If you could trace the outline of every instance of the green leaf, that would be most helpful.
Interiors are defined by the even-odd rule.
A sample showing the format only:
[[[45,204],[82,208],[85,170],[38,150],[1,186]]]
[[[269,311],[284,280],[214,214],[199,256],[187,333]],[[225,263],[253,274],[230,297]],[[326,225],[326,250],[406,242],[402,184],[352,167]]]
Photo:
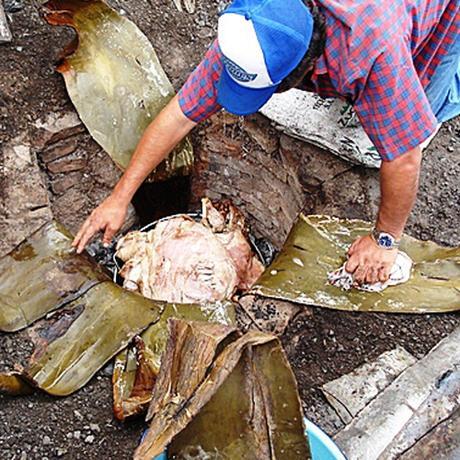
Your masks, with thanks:
[[[125,170],[142,135],[147,127],[174,95],[174,91],[160,63],[153,47],[147,38],[135,24],[102,1],[94,0],[51,0],[46,3],[46,18],[49,23],[55,25],[67,25],[75,29],[79,38],[64,50],[65,56],[58,68],[64,78],[69,95],[83,122],[92,136],[103,148],[121,169]],[[193,154],[190,140],[184,140],[156,170],[151,176],[151,180],[164,180],[175,175],[188,175],[193,165]]]
[[[327,283],[327,274],[338,268],[345,262],[347,249],[357,237],[370,233],[372,225],[367,222],[356,220],[344,220],[326,216],[306,216],[301,214],[279,255],[257,282],[250,292],[263,296],[286,300],[302,304],[342,310],[359,311],[375,311],[397,313],[436,313],[460,310],[460,248],[446,248],[429,241],[425,242],[404,235],[400,249],[407,253],[415,263],[410,281],[397,286],[389,287],[380,293],[363,292],[355,289],[345,292]]]
[[[35,350],[23,374],[39,388],[51,394],[60,396],[69,395],[84,386],[96,372],[106,364],[110,359],[127,346],[134,336],[141,333],[151,324],[159,320],[164,307],[163,303],[150,300],[125,290],[109,281],[93,287],[85,294],[54,313],[52,317],[37,324],[29,333],[35,345]]]
[[[114,404],[114,413],[119,420],[123,420],[127,417],[141,413],[145,410],[152,398],[152,390],[161,365],[161,358],[166,346],[168,338],[168,322],[169,318],[216,323],[231,326],[236,324],[234,305],[230,301],[217,304],[203,305],[195,305],[167,304],[159,321],[152,325],[125,350],[116,357],[113,378]]]
[[[0,260],[0,330],[10,332],[16,331],[26,327],[50,312],[84,293],[93,286],[110,278],[105,273],[87,254],[77,255],[71,245],[73,237],[66,229],[56,222],[51,222],[41,228],[7,255]]]

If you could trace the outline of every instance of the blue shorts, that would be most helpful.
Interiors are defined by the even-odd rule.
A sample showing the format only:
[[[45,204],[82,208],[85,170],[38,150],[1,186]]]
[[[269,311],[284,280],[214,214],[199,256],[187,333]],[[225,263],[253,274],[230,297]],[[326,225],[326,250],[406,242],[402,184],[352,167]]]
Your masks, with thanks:
[[[446,121],[460,114],[460,38],[453,43],[449,52],[444,58],[438,66],[431,80],[426,89],[427,96],[433,111],[439,123]]]

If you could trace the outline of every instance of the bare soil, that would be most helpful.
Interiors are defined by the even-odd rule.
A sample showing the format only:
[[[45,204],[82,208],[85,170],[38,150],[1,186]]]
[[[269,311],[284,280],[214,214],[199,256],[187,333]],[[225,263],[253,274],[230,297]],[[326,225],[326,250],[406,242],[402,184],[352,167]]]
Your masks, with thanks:
[[[377,205],[378,185],[376,172],[348,165],[326,153],[279,134],[260,115],[243,120],[224,116],[204,125],[193,134],[193,142],[198,157],[196,174],[192,182],[192,207],[201,195],[232,198],[246,213],[256,234],[268,237],[278,246],[282,243],[298,211],[303,207],[309,212],[327,212],[341,216],[372,219]],[[332,434],[339,427],[327,410],[318,389],[320,385],[354,369],[358,365],[399,344],[419,358],[460,323],[459,314],[433,315],[398,315],[351,313],[314,309],[300,309],[291,319],[283,335],[283,342],[297,377],[306,415]],[[57,399],[38,393],[27,397],[13,398],[0,395],[0,459],[30,459],[63,458],[73,459],[130,458],[144,427],[141,419],[118,424],[112,417],[110,367],[103,370],[83,389],[73,396]],[[49,26],[41,19],[39,2],[6,1],[22,8],[10,15],[14,41],[10,44],[0,46],[0,144],[5,144],[24,132],[34,133],[31,125],[52,112],[73,111],[61,77],[53,69],[63,45],[73,36],[71,30]],[[192,15],[177,12],[172,0],[111,1],[134,21],[151,40],[174,86],[178,89],[214,37],[217,11],[227,2],[197,0],[197,12]],[[407,231],[421,239],[432,239],[442,244],[458,245],[460,241],[459,177],[460,173],[460,118],[444,125],[425,156],[419,197]],[[48,168],[45,155],[52,148],[42,143],[36,152],[54,215],[74,231],[92,209],[110,190],[119,174],[84,129],[67,132],[63,149],[74,141],[78,145],[68,158],[74,169],[68,174]],[[161,207],[165,213],[184,207],[182,200],[166,209],[169,204],[157,196],[162,190],[146,188],[137,196],[138,208]],[[0,333],[0,368],[12,362],[11,357],[17,355],[17,337]],[[282,302],[260,301],[261,314],[282,308]],[[167,185],[162,194],[172,190],[188,191],[188,184]],[[144,221],[155,216],[153,211],[141,216]]]

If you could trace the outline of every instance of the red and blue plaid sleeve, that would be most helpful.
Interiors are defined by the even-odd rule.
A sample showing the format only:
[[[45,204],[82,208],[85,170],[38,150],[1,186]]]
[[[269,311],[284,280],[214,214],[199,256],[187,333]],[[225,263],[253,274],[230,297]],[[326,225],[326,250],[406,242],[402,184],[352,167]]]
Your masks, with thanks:
[[[437,122],[415,68],[410,51],[405,43],[391,43],[376,59],[360,94],[354,104],[355,110],[365,130],[376,147],[383,161],[391,161],[418,146],[434,132]]]
[[[178,94],[178,98],[181,109],[187,118],[197,123],[203,121],[221,109],[217,101],[217,84],[220,78],[222,70],[221,54],[217,39],[215,40],[205,55],[202,61],[190,75]]]

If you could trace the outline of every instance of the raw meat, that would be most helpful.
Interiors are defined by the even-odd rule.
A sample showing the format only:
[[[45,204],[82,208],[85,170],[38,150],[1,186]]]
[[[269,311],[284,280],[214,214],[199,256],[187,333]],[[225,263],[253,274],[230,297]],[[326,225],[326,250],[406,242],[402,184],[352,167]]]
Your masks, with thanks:
[[[125,263],[120,273],[124,280],[124,287],[129,290],[140,292],[144,296],[152,299],[184,303],[213,302],[230,298],[239,289],[248,289],[265,269],[254,255],[246,238],[244,219],[237,209],[227,201],[215,206],[207,199],[202,199],[203,217],[201,222],[197,222],[187,215],[181,215],[159,222],[151,232],[131,232],[118,243],[117,256]]]

